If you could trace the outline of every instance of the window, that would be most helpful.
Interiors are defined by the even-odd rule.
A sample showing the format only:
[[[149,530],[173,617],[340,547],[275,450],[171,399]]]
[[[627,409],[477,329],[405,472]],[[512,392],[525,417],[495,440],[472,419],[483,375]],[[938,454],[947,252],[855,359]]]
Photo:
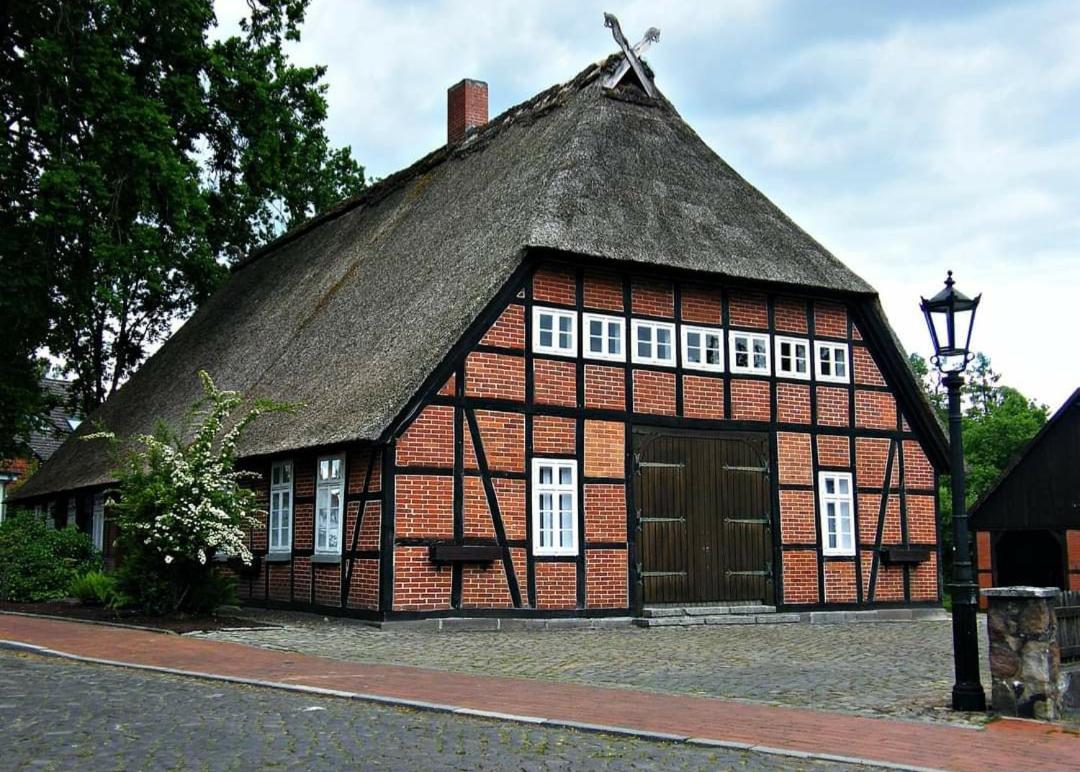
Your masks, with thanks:
[[[723,335],[720,329],[684,325],[682,329],[683,363],[684,368],[714,371],[723,371]]]
[[[634,342],[632,360],[636,363],[675,366],[675,358],[673,342],[674,338],[674,325],[670,323],[646,321],[642,320],[632,320],[632,326]]]
[[[104,525],[105,515],[104,511],[105,499],[105,493],[95,493],[93,499],[93,503],[91,529],[92,542],[95,549],[101,551],[104,547]]]
[[[316,514],[315,532],[315,554],[341,555],[341,535],[344,493],[344,456],[333,456],[320,458],[317,465]]]
[[[539,555],[577,555],[577,511],[576,460],[533,459],[533,553]]]
[[[272,463],[271,472],[269,518],[269,551],[273,553],[291,552],[293,486],[291,460]]]
[[[732,372],[742,373],[763,374],[770,374],[769,355],[769,335],[732,331],[730,335],[731,359],[730,368]]]
[[[778,337],[775,339],[776,355],[776,372],[778,376],[808,380],[810,376],[810,353],[809,343],[806,339]]]
[[[73,496],[68,499],[67,513],[66,517],[65,528],[72,528],[77,526],[77,499]]]
[[[817,360],[817,376],[818,380],[847,383],[849,379],[849,367],[848,346],[844,344],[826,343],[818,342],[816,346]]]
[[[535,352],[569,356],[576,356],[576,312],[539,307],[534,308],[533,348]]]
[[[583,328],[585,336],[584,356],[589,358],[619,361],[625,361],[624,336],[625,324],[622,318],[610,316],[593,314],[583,314]]]
[[[850,473],[821,472],[819,476],[819,491],[823,541],[823,555],[854,555],[854,525],[852,483],[852,477]]]

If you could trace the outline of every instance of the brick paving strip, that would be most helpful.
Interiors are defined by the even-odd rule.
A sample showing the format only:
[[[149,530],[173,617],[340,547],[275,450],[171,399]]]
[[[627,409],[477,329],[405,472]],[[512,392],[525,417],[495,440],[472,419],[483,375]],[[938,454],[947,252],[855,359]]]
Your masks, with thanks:
[[[447,672],[414,667],[363,664],[229,643],[39,618],[0,614],[0,646],[106,663],[267,686],[311,691],[372,701],[577,728],[838,761],[879,764],[911,769],[1010,770],[1021,766],[1046,770],[1080,768],[1080,736],[1058,726],[1024,721],[1000,720],[980,729],[890,720],[716,699]]]

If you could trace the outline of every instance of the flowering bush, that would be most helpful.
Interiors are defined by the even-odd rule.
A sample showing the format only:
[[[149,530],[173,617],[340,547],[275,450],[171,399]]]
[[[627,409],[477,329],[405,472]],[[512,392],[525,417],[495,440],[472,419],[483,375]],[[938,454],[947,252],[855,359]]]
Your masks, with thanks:
[[[218,554],[252,564],[252,555],[245,541],[245,532],[261,523],[255,492],[242,483],[258,474],[235,469],[237,443],[246,426],[262,414],[290,409],[287,405],[266,401],[252,401],[238,418],[233,415],[246,402],[238,392],[218,390],[208,373],[200,371],[205,395],[192,409],[192,418],[197,421],[191,440],[186,442],[167,427],[160,424],[153,434],[137,436],[135,449],[128,451],[118,472],[118,489],[110,502],[120,533],[119,587],[148,613],[168,613],[180,610],[205,611],[230,600],[231,586],[226,578],[218,575],[210,561]],[[112,437],[106,434],[95,434],[93,438]]]

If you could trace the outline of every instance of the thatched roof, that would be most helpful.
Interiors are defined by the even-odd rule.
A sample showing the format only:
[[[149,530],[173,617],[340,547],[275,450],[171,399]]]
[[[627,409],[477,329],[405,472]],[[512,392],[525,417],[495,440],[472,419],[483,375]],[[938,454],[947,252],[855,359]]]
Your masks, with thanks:
[[[547,248],[605,259],[635,262],[868,297],[875,291],[797,226],[711,150],[664,99],[648,100],[633,88],[617,95],[603,88],[601,75],[618,63],[613,56],[499,116],[460,146],[444,147],[257,252],[238,265],[228,282],[85,424],[101,423],[121,436],[149,431],[157,418],[177,425],[201,389],[195,372],[205,368],[222,387],[307,406],[294,414],[273,416],[252,426],[241,449],[246,456],[349,441],[378,439],[531,248]],[[72,439],[19,492],[23,498],[110,481],[110,465],[103,448]]]

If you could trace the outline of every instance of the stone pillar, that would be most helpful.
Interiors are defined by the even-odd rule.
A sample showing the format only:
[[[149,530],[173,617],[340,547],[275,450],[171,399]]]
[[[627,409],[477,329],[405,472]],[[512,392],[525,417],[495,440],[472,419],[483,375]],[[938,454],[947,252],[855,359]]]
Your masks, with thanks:
[[[1060,592],[1057,588],[1019,587],[1000,587],[981,590],[988,601],[987,621],[991,678],[992,709],[1004,715],[1051,720],[1061,717],[1060,670],[1060,656],[1054,603]]]

